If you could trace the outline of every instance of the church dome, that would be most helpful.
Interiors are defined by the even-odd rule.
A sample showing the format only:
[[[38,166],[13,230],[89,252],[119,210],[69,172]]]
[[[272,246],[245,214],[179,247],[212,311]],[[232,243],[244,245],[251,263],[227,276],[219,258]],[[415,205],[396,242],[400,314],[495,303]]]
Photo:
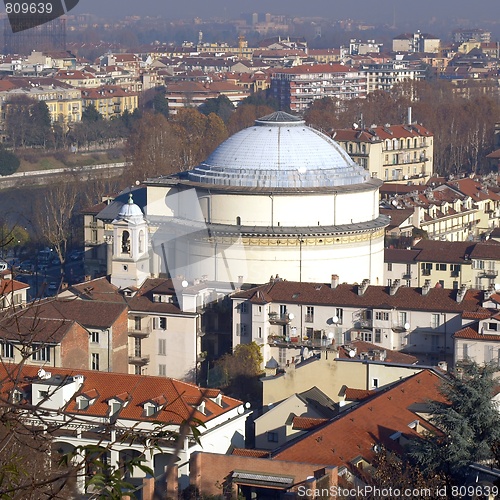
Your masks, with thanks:
[[[188,173],[188,180],[195,182],[219,185],[249,187],[278,188],[307,188],[344,186],[365,183],[369,178],[369,174],[351,159],[347,153],[330,137],[306,125],[302,119],[283,112],[278,111],[255,121],[255,125],[238,132],[224,142],[203,162]]]
[[[128,202],[123,204],[119,212],[117,219],[124,220],[143,220],[144,216],[142,211],[139,206],[134,203],[133,200],[132,193],[130,193]]]

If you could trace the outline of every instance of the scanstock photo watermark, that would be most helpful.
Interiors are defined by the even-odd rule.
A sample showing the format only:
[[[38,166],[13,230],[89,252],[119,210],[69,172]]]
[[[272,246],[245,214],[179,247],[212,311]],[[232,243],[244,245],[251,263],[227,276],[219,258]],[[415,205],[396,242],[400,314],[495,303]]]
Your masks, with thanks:
[[[62,16],[74,8],[79,2],[79,0],[56,0],[34,1],[16,1],[4,0],[5,9],[13,33],[24,31],[47,23],[57,18]]]
[[[299,486],[297,492],[299,497],[311,499],[318,498],[385,498],[389,499],[414,498],[449,498],[448,492],[451,492],[452,498],[469,497],[489,498],[492,496],[496,498],[499,493],[499,488],[495,486],[476,484],[475,485],[443,487],[437,488],[408,488],[380,487],[371,485],[347,487],[335,486],[331,486],[328,488],[310,488],[304,485]]]

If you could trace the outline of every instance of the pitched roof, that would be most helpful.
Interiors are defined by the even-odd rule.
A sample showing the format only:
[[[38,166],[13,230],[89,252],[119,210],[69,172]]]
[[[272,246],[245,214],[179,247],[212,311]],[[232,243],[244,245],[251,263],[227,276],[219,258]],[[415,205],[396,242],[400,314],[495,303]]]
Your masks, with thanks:
[[[328,424],[278,449],[273,455],[274,459],[314,463],[320,462],[334,466],[346,466],[359,456],[371,463],[375,457],[374,444],[381,444],[388,450],[401,451],[398,440],[390,438],[400,432],[404,437],[417,436],[417,430],[408,426],[417,419],[426,428],[431,430],[432,426],[416,413],[415,404],[425,404],[430,400],[445,401],[438,391],[443,380],[430,370],[425,370],[393,385],[389,389],[381,391],[375,396],[336,417]]]
[[[119,289],[109,281],[109,277],[101,277],[71,286],[66,290],[80,299],[87,300],[109,302],[125,303],[125,299],[121,293],[119,293]]]
[[[186,421],[198,420],[205,423],[241,405],[241,401],[222,395],[220,406],[206,394],[206,390],[195,385],[169,378],[162,377],[91,371],[56,368],[51,367],[50,371],[53,376],[58,375],[65,377],[83,375],[84,379],[83,384],[64,409],[66,413],[98,417],[106,417],[109,413],[109,400],[118,399],[127,403],[119,412],[118,419],[140,421],[151,421],[179,425]],[[0,368],[1,380],[8,381],[4,383],[1,389],[4,393],[12,388],[10,381],[17,379],[19,373],[20,386],[28,387],[38,379],[37,373],[40,367],[1,364]],[[158,397],[166,398],[167,404],[151,417],[144,416],[144,403],[153,400]],[[77,409],[76,398],[79,394],[87,395],[90,393],[97,398],[86,410]],[[193,406],[205,401],[205,414],[201,412]]]
[[[397,249],[386,248],[384,251],[384,262],[401,263],[415,263],[418,256],[421,250],[415,249]]]
[[[490,342],[500,342],[500,335],[491,334],[487,333],[483,334],[478,332],[478,323],[468,326],[460,330],[456,331],[453,335],[454,338],[461,339]]]
[[[475,311],[481,307],[482,296],[476,295],[475,290],[467,290],[465,298],[460,302],[456,302],[457,290],[441,288],[431,288],[425,296],[420,288],[413,288],[402,286],[391,296],[389,287],[369,285],[362,295],[358,295],[358,285],[341,284],[333,288],[328,284],[286,281],[282,280],[266,284],[233,294],[233,298],[244,299],[257,304],[276,302],[295,304],[322,305],[332,305],[348,307],[373,307],[380,309],[404,308],[412,310],[454,312]]]
[[[309,430],[319,426],[323,424],[329,420],[325,418],[316,418],[308,417],[294,416],[292,423],[292,428],[296,430]]]
[[[366,353],[371,354],[383,352],[383,359],[379,358],[374,360],[390,363],[405,364],[415,364],[418,362],[418,358],[408,354],[403,353],[399,351],[387,349],[383,349],[378,345],[360,340],[354,340],[349,343],[349,346],[343,346],[339,347],[338,352],[339,358],[344,359],[353,359],[349,353],[348,347],[355,348],[356,350],[356,355],[354,359],[361,359],[361,353]]]
[[[467,263],[470,264],[470,260],[469,258],[476,244],[469,242],[455,242],[435,240],[426,240],[422,239],[411,248],[415,249],[419,249],[420,251],[415,260],[419,262],[433,262],[448,263],[463,264]]]

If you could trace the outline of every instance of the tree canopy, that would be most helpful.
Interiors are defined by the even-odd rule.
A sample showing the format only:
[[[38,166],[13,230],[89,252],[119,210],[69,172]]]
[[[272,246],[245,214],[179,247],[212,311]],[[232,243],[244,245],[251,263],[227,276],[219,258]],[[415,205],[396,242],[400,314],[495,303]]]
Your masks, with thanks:
[[[20,165],[20,161],[18,157],[14,154],[0,146],[0,175],[4,176],[13,174],[17,171]]]
[[[450,482],[460,483],[465,476],[468,467],[473,463],[485,461],[493,461],[498,465],[500,457],[499,451],[500,437],[500,416],[496,403],[491,399],[496,381],[493,376],[495,368],[491,366],[480,366],[472,362],[463,365],[462,370],[450,383],[444,383],[441,391],[448,402],[431,402],[429,411],[432,415],[431,421],[440,431],[410,442],[409,456],[424,473],[431,477],[437,474],[444,474]]]

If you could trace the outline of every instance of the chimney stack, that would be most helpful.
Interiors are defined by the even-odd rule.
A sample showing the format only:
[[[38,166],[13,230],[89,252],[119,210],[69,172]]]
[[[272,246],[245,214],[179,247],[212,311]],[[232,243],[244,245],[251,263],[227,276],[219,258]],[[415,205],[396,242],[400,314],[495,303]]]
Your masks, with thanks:
[[[431,282],[430,279],[426,279],[424,284],[422,287],[422,294],[423,296],[427,295],[430,289]]]
[[[400,281],[399,279],[395,279],[390,287],[390,288],[389,292],[391,296],[395,295],[400,286]]]
[[[331,277],[331,288],[334,289],[339,285],[339,276],[335,274],[332,274]]]
[[[457,292],[457,295],[456,299],[457,303],[461,303],[466,293],[467,287],[465,284],[462,284],[460,288]],[[487,301],[486,295],[488,292],[489,291],[485,291],[485,298]]]
[[[368,279],[364,279],[361,284],[362,285],[358,285],[358,294],[359,296],[363,296],[366,291],[366,290],[370,283],[370,280]]]

